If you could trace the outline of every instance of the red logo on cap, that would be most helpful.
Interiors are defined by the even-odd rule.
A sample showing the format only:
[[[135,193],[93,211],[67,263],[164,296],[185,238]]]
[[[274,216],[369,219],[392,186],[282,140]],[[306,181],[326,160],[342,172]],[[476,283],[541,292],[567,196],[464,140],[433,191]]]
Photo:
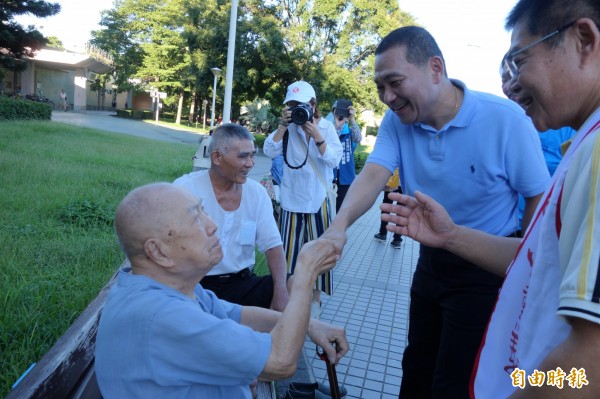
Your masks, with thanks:
[[[297,87],[294,87],[292,91],[294,92],[292,93],[297,93],[301,90]]]

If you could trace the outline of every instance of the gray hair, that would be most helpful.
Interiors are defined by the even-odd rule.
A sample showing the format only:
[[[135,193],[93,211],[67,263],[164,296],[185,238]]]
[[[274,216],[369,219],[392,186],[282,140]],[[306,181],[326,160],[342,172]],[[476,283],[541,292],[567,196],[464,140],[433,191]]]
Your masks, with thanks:
[[[208,148],[210,154],[215,150],[225,154],[228,152],[233,140],[247,140],[254,141],[254,136],[244,127],[238,124],[232,123],[227,123],[218,126],[213,132],[211,141]]]

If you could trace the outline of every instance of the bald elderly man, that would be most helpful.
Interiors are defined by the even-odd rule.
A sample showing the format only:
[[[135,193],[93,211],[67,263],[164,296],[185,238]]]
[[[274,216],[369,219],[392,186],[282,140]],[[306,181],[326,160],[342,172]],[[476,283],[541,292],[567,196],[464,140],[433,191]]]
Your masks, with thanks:
[[[219,299],[210,291],[204,289],[197,283],[223,256],[216,225],[203,210],[201,201],[186,190],[167,183],[158,183],[139,188],[128,194],[118,207],[115,218],[115,229],[121,245],[131,264],[131,269],[120,271],[110,291],[99,324],[96,347],[96,370],[99,387],[104,398],[148,397],[191,398],[251,398],[250,386],[256,379],[275,380],[293,375],[306,334],[325,350],[331,362],[336,363],[349,350],[344,330],[309,318],[312,289],[315,279],[332,268],[340,254],[340,248],[325,240],[307,243],[300,254],[288,305],[282,313],[264,308],[240,306]]]

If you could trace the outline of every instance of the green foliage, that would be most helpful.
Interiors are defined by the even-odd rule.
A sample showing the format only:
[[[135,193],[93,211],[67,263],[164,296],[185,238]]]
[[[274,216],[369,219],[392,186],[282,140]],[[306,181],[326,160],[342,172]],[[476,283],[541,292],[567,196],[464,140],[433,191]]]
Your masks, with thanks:
[[[366,129],[366,135],[369,136],[369,135],[373,136],[377,136],[378,132],[378,127],[368,126]]]
[[[11,386],[28,367],[41,358],[95,297],[122,263],[124,258],[109,222],[119,201],[133,188],[155,181],[170,181],[190,171],[196,145],[172,144],[53,122],[25,121],[0,123],[0,174],[3,178],[0,193],[0,325],[0,397],[5,397]],[[72,222],[68,223],[60,219],[61,214]]]
[[[372,150],[372,146],[366,145],[358,145],[356,149],[354,154],[355,158],[355,173],[358,174],[362,169],[363,168],[367,158]]]
[[[47,45],[47,46],[59,49],[64,49],[64,46],[62,42],[58,37],[54,36],[50,36],[46,39],[48,40]]]
[[[0,95],[0,121],[17,120],[51,120],[52,107],[47,103],[42,103],[18,98],[14,98]]]
[[[355,174],[359,174],[362,169],[363,168],[365,163],[368,156],[368,154],[362,153],[355,153]]]
[[[93,200],[84,199],[70,200],[69,203],[59,209],[58,217],[62,222],[80,227],[104,227],[111,226],[113,221],[113,216],[111,210],[104,205],[98,203]]]
[[[254,143],[258,148],[262,149],[267,136],[263,134],[254,134]]]
[[[254,268],[254,273],[259,276],[269,275],[270,271],[266,260],[266,256],[263,253],[258,250],[255,250],[255,260],[256,260]]]
[[[152,111],[147,110],[143,110],[135,109],[137,110],[128,109],[124,110],[120,109],[117,109],[117,116],[120,117],[124,118],[141,120],[146,119],[154,119],[155,117]]]
[[[0,50],[0,68],[3,68],[14,71],[21,71],[25,70],[27,63],[21,59],[24,57],[33,57],[35,52],[41,48],[47,41],[40,32],[31,26],[25,28],[14,20],[15,16],[26,14],[30,14],[42,18],[54,15],[60,11],[60,5],[57,3],[51,3],[41,0],[23,0],[19,1],[4,1],[0,2]]]
[[[386,108],[377,98],[375,86],[372,82],[375,49],[381,38],[395,28],[414,23],[413,18],[400,10],[396,0],[354,0],[350,1],[328,0],[309,2],[302,0],[240,0],[235,45],[235,67],[233,74],[231,118],[238,119],[237,109],[259,98],[274,104],[272,112],[277,119],[287,85],[296,80],[303,79],[309,81],[316,89],[319,105],[322,110],[329,109],[334,100],[341,97],[353,99],[356,109],[371,109],[380,114]],[[113,56],[117,70],[115,76],[120,91],[130,88],[127,78],[139,79],[139,87],[155,87],[168,93],[167,104],[175,104],[182,94],[185,100],[177,107],[187,107],[195,92],[195,115],[203,100],[212,101],[214,77],[209,68],[218,67],[224,70],[217,82],[217,97],[216,115],[221,114],[227,62],[230,11],[231,3],[226,1],[184,0],[122,0],[115,3],[115,9],[103,12],[101,24],[107,28],[94,33],[93,43]]]
[[[247,112],[240,118],[248,121],[249,130],[256,132],[256,133],[269,132],[273,130],[277,118],[273,113],[269,101],[260,99],[255,99],[252,103],[245,105]]]

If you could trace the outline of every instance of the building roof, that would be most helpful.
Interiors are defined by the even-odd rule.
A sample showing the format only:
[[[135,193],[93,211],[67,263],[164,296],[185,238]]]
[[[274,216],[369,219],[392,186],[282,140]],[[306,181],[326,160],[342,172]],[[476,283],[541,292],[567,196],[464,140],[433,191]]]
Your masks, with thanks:
[[[105,55],[100,51],[92,47],[87,47],[87,53],[81,53],[51,48],[44,48],[37,51],[32,59],[37,64],[44,65],[53,69],[60,69],[73,70],[79,68],[84,68],[90,71],[100,74],[107,73],[113,71],[112,60],[109,56]]]

